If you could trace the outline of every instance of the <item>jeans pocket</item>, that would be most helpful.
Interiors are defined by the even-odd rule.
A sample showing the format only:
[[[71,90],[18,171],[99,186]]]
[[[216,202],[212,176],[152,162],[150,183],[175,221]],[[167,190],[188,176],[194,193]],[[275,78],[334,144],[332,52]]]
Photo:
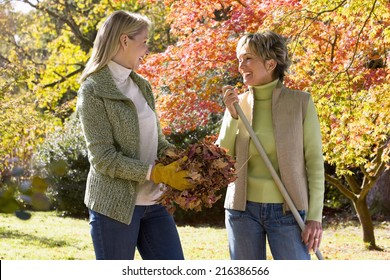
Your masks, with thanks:
[[[245,213],[244,211],[240,211],[231,209],[227,209],[225,210],[226,212],[226,218],[230,220],[237,220],[241,219],[244,215]]]
[[[280,224],[283,225],[290,225],[297,224],[297,221],[295,217],[291,211],[287,211],[289,212],[281,213],[281,214],[277,219]],[[298,211],[298,212],[302,220],[303,220],[305,216],[305,211],[303,210]]]

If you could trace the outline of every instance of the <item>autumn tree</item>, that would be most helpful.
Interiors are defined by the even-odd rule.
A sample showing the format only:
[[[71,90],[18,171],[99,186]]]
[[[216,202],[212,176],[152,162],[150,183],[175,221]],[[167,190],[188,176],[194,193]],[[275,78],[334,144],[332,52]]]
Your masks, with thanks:
[[[151,55],[142,71],[153,82],[159,99],[159,107],[165,133],[193,130],[198,126],[207,125],[211,116],[222,111],[220,88],[225,83],[234,83],[240,86],[235,55],[235,47],[238,37],[245,33],[268,29],[278,32],[289,39],[289,49],[294,63],[286,83],[290,86],[311,92],[316,104],[321,122],[325,160],[332,170],[326,176],[327,182],[336,187],[352,201],[363,228],[363,240],[372,248],[376,248],[373,225],[366,201],[366,196],[389,162],[389,135],[390,118],[388,113],[390,104],[389,85],[389,2],[384,0],[336,1],[319,0],[315,1],[282,0],[276,1],[236,1],[166,0],[165,4],[169,9],[168,21],[171,27],[171,33],[178,38],[178,43],[167,48],[165,52]]]
[[[332,2],[318,1],[296,12],[286,11],[284,16],[279,17],[280,24],[286,20],[294,24],[279,29],[287,34],[293,34],[291,48],[295,61],[291,83],[312,92],[318,108],[322,129],[325,159],[328,164],[334,167],[335,174],[326,174],[326,181],[336,187],[353,202],[363,229],[363,240],[371,249],[377,249],[371,217],[366,200],[368,193],[385,169],[389,161],[389,129],[390,119],[388,113],[390,107],[389,82],[390,72],[388,67],[389,59],[389,3],[384,1],[346,1]]]

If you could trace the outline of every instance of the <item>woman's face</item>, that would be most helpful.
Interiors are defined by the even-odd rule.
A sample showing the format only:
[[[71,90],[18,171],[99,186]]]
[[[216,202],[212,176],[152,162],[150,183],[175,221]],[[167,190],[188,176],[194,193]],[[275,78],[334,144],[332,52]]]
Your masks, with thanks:
[[[243,78],[244,84],[248,86],[256,86],[263,85],[269,83],[273,81],[273,72],[276,65],[274,60],[270,60],[264,61],[250,50],[248,46],[244,46],[238,51],[237,55],[239,64],[238,69]]]
[[[121,37],[121,48],[116,57],[114,61],[127,68],[135,71],[138,70],[142,57],[148,53],[147,38],[148,40],[148,30],[144,29],[142,32],[135,36],[131,39],[126,35],[121,35],[126,37],[123,40]]]

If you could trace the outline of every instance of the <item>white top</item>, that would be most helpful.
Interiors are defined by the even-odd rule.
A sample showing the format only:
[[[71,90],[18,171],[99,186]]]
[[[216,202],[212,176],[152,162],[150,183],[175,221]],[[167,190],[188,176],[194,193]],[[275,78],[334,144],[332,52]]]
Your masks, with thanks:
[[[137,110],[139,122],[140,138],[140,160],[149,164],[150,166],[147,176],[147,181],[143,184],[139,184],[136,189],[137,194],[136,205],[150,205],[155,204],[156,199],[160,197],[162,193],[159,186],[156,186],[150,179],[150,174],[153,166],[157,158],[158,138],[156,119],[155,113],[153,111],[148,105],[140,89],[129,76],[132,70],[124,67],[111,60],[108,65],[113,77],[115,83],[120,92],[133,102]]]

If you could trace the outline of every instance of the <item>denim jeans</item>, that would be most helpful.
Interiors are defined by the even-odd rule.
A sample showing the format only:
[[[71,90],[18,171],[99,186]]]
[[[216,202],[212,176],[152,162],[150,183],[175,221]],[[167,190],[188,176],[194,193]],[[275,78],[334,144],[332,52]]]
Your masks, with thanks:
[[[310,256],[307,247],[302,241],[301,234],[301,230],[292,213],[291,212],[283,213],[283,204],[275,203],[257,203],[247,201],[246,211],[239,211],[227,209],[225,219],[228,236],[229,248],[231,259],[236,260],[266,260],[266,238],[267,240],[274,260],[309,260]],[[305,211],[299,211],[299,213],[304,219]]]
[[[153,205],[149,206],[136,206],[130,226],[91,210],[89,209],[91,234],[96,257],[99,260],[130,260],[134,259],[136,246],[143,260],[180,260],[184,259],[183,252],[176,226],[172,216],[166,211],[165,207],[158,205]]]

